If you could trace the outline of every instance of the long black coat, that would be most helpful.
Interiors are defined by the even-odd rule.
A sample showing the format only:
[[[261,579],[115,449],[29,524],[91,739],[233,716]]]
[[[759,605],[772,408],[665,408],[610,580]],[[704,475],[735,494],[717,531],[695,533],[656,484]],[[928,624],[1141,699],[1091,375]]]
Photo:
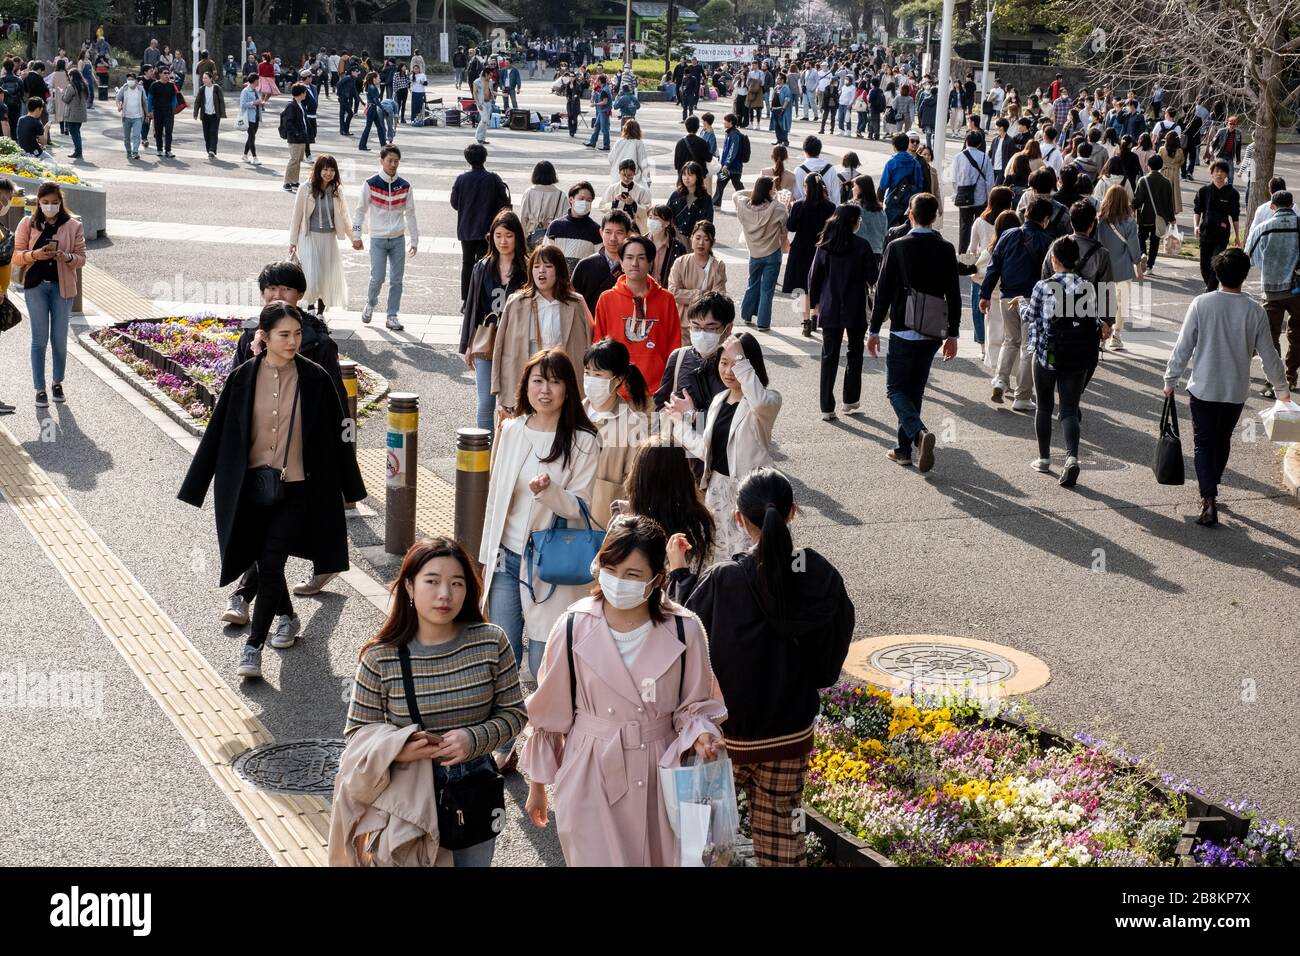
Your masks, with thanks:
[[[301,389],[298,411],[302,423],[303,461],[306,478],[308,518],[289,553],[313,562],[316,574],[340,572],[349,568],[347,532],[343,501],[361,501],[367,494],[351,443],[344,441],[344,413],[329,374],[317,364],[297,354],[295,361]],[[256,562],[264,530],[256,525],[256,510],[241,499],[247,470],[256,376],[265,352],[237,367],[226,382],[177,498],[201,508],[210,484],[214,484],[214,503],[221,564],[220,586],[226,586]]]
[[[827,200],[814,204],[807,200],[799,200],[793,204],[786,227],[794,233],[791,243],[782,291],[787,294],[808,288],[809,274],[817,247],[817,242],[826,222],[835,211],[835,205]]]

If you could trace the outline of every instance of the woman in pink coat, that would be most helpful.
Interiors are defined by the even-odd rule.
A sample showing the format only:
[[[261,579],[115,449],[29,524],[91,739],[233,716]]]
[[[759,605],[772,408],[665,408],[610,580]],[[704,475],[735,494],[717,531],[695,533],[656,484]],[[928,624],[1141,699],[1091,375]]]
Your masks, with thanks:
[[[693,749],[703,761],[717,756],[726,709],[716,693],[705,637],[697,617],[664,599],[666,534],[656,521],[642,516],[624,516],[613,520],[596,561],[600,567],[596,593],[572,605],[551,631],[536,690],[526,701],[530,726],[519,766],[531,781],[526,810],[537,827],[547,826],[547,784],[554,784],[557,828],[566,863],[571,866],[676,866],[679,849],[660,794],[658,767],[673,768]]]

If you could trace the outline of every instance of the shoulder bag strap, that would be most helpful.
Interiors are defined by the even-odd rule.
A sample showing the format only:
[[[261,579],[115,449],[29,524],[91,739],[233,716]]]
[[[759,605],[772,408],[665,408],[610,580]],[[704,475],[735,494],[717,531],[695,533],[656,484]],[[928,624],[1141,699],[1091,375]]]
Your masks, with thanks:
[[[672,395],[675,395],[678,391],[680,374],[685,352],[685,348],[679,348],[675,365],[673,383]]]
[[[300,379],[295,388],[295,393],[293,402],[291,408],[291,414],[289,425],[288,437],[286,440],[284,457],[281,470],[281,481],[285,481],[285,475],[289,461],[289,457],[293,434],[293,430],[296,418],[296,411],[300,394],[301,384]]]
[[[571,695],[571,708],[576,720],[576,681],[573,657],[573,639],[574,613],[568,613],[566,621],[566,654],[569,672]]]
[[[676,622],[677,638],[683,647],[682,662],[679,674],[679,707],[684,691],[684,678],[686,663],[686,652],[687,642],[685,632],[683,616],[679,615],[674,615]]]
[[[423,729],[423,724],[416,697],[409,650],[408,645],[401,645],[398,650],[399,661],[408,711],[413,723]]]

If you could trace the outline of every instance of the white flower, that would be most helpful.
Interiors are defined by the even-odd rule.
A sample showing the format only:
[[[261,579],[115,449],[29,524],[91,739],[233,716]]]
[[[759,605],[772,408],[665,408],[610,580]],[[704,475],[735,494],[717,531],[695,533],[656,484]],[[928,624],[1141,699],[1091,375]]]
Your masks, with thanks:
[[[853,716],[850,716],[845,719],[844,724],[846,727],[852,729],[855,725],[856,721]]]

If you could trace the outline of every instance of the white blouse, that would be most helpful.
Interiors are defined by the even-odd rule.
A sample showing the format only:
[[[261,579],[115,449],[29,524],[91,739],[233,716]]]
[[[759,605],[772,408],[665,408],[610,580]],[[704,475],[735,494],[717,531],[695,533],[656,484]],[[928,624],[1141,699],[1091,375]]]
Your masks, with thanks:
[[[611,627],[610,632],[613,637],[617,648],[626,666],[630,669],[636,657],[652,628],[653,622],[649,620],[642,625],[629,632],[623,632],[615,630]]]
[[[522,556],[529,534],[528,520],[533,501],[533,494],[529,487],[530,483],[543,469],[540,459],[549,454],[555,439],[555,432],[542,432],[526,426],[524,430],[525,437],[531,447],[517,476],[502,535],[502,546]]]
[[[561,323],[561,305],[559,300],[548,301],[539,295],[535,298],[538,310],[538,328],[543,342],[537,345],[537,349],[556,347],[561,345],[562,328]],[[530,331],[530,343],[533,337]]]

